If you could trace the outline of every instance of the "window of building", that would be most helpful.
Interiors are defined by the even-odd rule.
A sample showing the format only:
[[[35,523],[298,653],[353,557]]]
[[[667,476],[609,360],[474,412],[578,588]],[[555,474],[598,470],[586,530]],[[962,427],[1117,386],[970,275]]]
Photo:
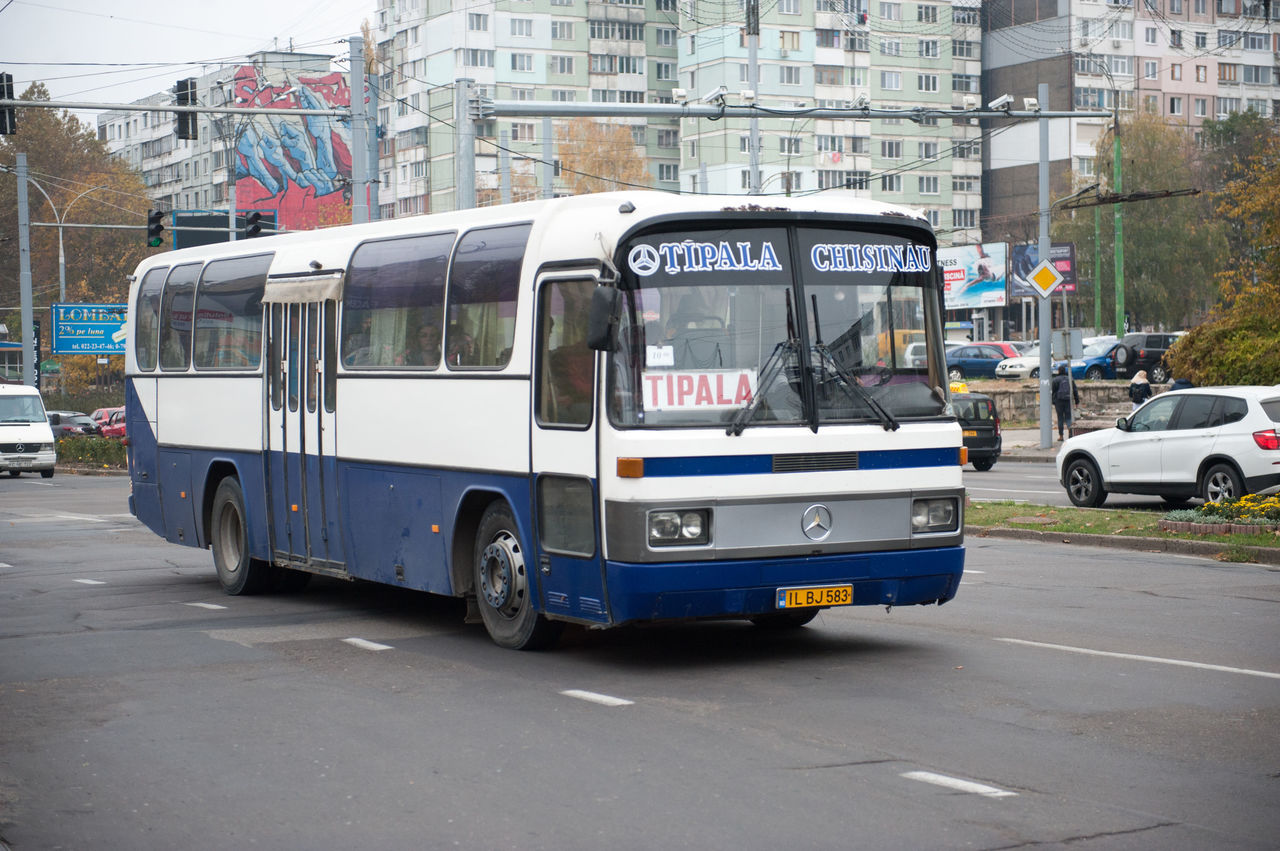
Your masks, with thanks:
[[[533,55],[526,53],[513,53],[511,56],[511,70],[521,72],[529,72],[533,70]]]
[[[898,174],[887,174],[881,176],[880,185],[881,191],[887,193],[900,193],[902,190],[902,175]]]
[[[922,4],[917,6],[917,22],[938,23],[938,7],[934,5],[926,5]]]
[[[655,40],[657,46],[673,47],[675,44],[675,36],[676,30],[672,28],[658,27],[655,32]]]
[[[1218,78],[1219,82],[1238,82],[1240,75],[1240,65],[1231,63],[1220,63],[1218,66]]]
[[[494,61],[494,50],[470,49],[464,50],[464,65],[471,67],[493,67]]]
[[[952,227],[958,229],[975,229],[978,225],[978,221],[977,210],[967,209],[952,209]]]
[[[1179,63],[1171,66],[1170,71],[1170,80],[1179,81],[1182,79],[1182,67]]]
[[[1144,78],[1148,80],[1154,80],[1158,79],[1158,62],[1155,60],[1144,60]]]
[[[881,2],[879,5],[879,13],[881,18],[886,21],[901,21],[902,17],[901,12],[901,4],[896,2]]]
[[[918,74],[918,90],[921,92],[938,92],[938,74]]]
[[[898,39],[882,38],[880,42],[880,51],[882,56],[901,56],[901,41]]]
[[[824,29],[815,29],[816,46],[823,48],[840,48],[843,42],[840,30]]]
[[[467,24],[468,30],[481,32],[488,31],[489,21],[489,17],[487,14],[473,13],[469,13],[467,17]]]
[[[938,158],[939,146],[938,141],[922,141],[918,143],[918,155],[920,159],[929,160]]]
[[[1194,98],[1194,116],[1202,118],[1207,116],[1207,98]]]
[[[936,39],[919,39],[917,44],[918,50],[918,55],[923,58],[939,58],[939,41]]]
[[[574,74],[574,61],[575,57],[564,55],[552,55],[552,72],[556,74],[565,75],[570,75]]]
[[[952,177],[952,192],[976,192],[980,191],[980,178],[977,176],[961,176],[957,175]]]
[[[820,66],[815,66],[815,85],[828,85],[839,86],[843,85],[843,68],[839,66]]]
[[[779,137],[779,154],[789,155],[798,154],[801,152],[801,141],[799,137],[789,136]]]
[[[575,26],[573,21],[552,20],[551,25],[551,36],[552,40],[572,40],[575,36]]]
[[[799,50],[800,46],[800,35],[798,31],[791,31],[783,30],[779,32],[779,48],[786,51]]]
[[[788,65],[779,66],[779,82],[783,85],[801,85],[801,70],[800,66]]]
[[[902,90],[902,76],[901,72],[895,71],[880,71],[880,86],[883,90],[890,91]]]
[[[553,89],[551,95],[551,100],[555,102],[576,102],[578,94],[576,90]]]
[[[1145,27],[1144,32],[1144,40],[1147,45],[1157,45],[1157,29],[1154,27]]]
[[[902,146],[903,144],[901,140],[881,140],[881,157],[887,159],[902,159]]]
[[[515,37],[533,37],[533,23],[532,19],[520,18],[511,18],[510,25],[511,35]]]
[[[655,62],[654,66],[655,72],[655,79],[661,81],[672,81],[676,79],[675,74],[675,64],[671,62]]]
[[[940,193],[939,184],[939,177],[935,175],[918,176],[918,188],[920,194],[933,194],[935,195]]]
[[[1183,98],[1180,96],[1171,96],[1169,99],[1169,115],[1178,116],[1182,115],[1183,109]]]
[[[975,7],[958,7],[952,6],[952,19],[954,24],[965,25],[976,25],[980,24],[980,10]]]
[[[978,42],[963,40],[952,40],[952,56],[956,58],[979,58],[979,54],[980,50]]]

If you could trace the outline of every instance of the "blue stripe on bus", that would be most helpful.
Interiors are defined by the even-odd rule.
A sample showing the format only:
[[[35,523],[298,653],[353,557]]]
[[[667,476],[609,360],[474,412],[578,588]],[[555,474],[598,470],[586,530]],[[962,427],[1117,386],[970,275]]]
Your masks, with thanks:
[[[765,474],[773,472],[773,455],[737,455],[732,456],[664,457],[645,457],[643,474],[647,477],[667,477]],[[871,450],[858,452],[858,470],[898,469],[957,465],[959,460],[957,447],[937,447],[935,448],[896,450]]]

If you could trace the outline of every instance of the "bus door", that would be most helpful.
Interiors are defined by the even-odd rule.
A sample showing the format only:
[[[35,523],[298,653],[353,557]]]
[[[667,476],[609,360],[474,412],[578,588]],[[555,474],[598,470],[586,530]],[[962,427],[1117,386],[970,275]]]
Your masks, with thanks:
[[[542,609],[549,614],[607,623],[608,619],[597,507],[599,503],[596,465],[598,354],[585,344],[591,295],[598,283],[593,276],[543,276],[538,288],[533,386],[532,449],[533,496]]]
[[[294,300],[269,304],[269,346],[272,380],[268,385],[267,423],[267,489],[271,512],[274,561],[318,572],[345,575],[345,558],[338,511],[336,447],[336,297],[317,300]]]

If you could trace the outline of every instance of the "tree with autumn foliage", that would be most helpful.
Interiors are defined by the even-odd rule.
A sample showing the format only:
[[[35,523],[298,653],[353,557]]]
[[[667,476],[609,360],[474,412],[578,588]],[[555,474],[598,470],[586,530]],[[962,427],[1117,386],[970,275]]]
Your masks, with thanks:
[[[1220,301],[1210,320],[1194,329],[1171,349],[1168,356],[1173,373],[1201,385],[1244,384],[1267,385],[1280,383],[1280,133],[1273,124],[1253,155],[1239,161],[1222,191],[1215,193],[1216,213],[1236,233],[1250,234],[1245,249],[1234,253],[1216,275]]]
[[[0,215],[0,303],[11,338],[21,338],[16,164],[17,152],[26,153],[29,175],[49,197],[33,186],[27,190],[31,222],[54,223],[60,215],[69,224],[145,225],[150,204],[142,177],[123,160],[113,157],[91,128],[69,112],[43,107],[17,108],[17,134],[0,137]],[[143,230],[83,228],[63,227],[67,302],[123,303],[128,295],[128,277],[142,258],[157,250],[146,247]],[[59,299],[59,227],[33,227],[29,230],[34,316],[43,323],[46,351],[50,337],[48,307]],[[64,387],[76,393],[101,373],[96,356],[59,356]],[[48,90],[37,82],[20,95],[23,101],[49,101]],[[123,356],[112,356],[105,371],[123,371]]]
[[[630,125],[586,118],[578,118],[556,124],[555,133],[557,155],[561,165],[561,178],[571,194],[578,195],[649,186],[651,182],[644,147],[636,144]]]

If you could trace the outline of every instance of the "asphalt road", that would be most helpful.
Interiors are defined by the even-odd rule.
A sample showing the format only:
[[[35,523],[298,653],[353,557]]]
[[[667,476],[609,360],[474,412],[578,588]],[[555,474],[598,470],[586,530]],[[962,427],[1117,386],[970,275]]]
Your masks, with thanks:
[[[828,610],[806,629],[777,635],[735,622],[569,632],[557,651],[532,654],[500,650],[447,599],[321,578],[301,595],[228,598],[219,592],[207,552],[167,545],[124,514],[125,480],[0,478],[0,837],[14,849],[339,849],[970,848],[1175,849],[1274,848],[1280,832],[1280,652],[1276,638],[1280,572],[1195,558],[985,539],[972,541],[960,596],[942,608]]]
[[[966,465],[963,475],[964,484],[972,500],[1011,500],[1043,505],[1072,506],[1065,489],[1059,484],[1054,463],[1015,461],[999,461],[989,472],[979,472]],[[1139,508],[1166,511],[1169,507],[1157,496],[1111,493],[1102,508]]]

